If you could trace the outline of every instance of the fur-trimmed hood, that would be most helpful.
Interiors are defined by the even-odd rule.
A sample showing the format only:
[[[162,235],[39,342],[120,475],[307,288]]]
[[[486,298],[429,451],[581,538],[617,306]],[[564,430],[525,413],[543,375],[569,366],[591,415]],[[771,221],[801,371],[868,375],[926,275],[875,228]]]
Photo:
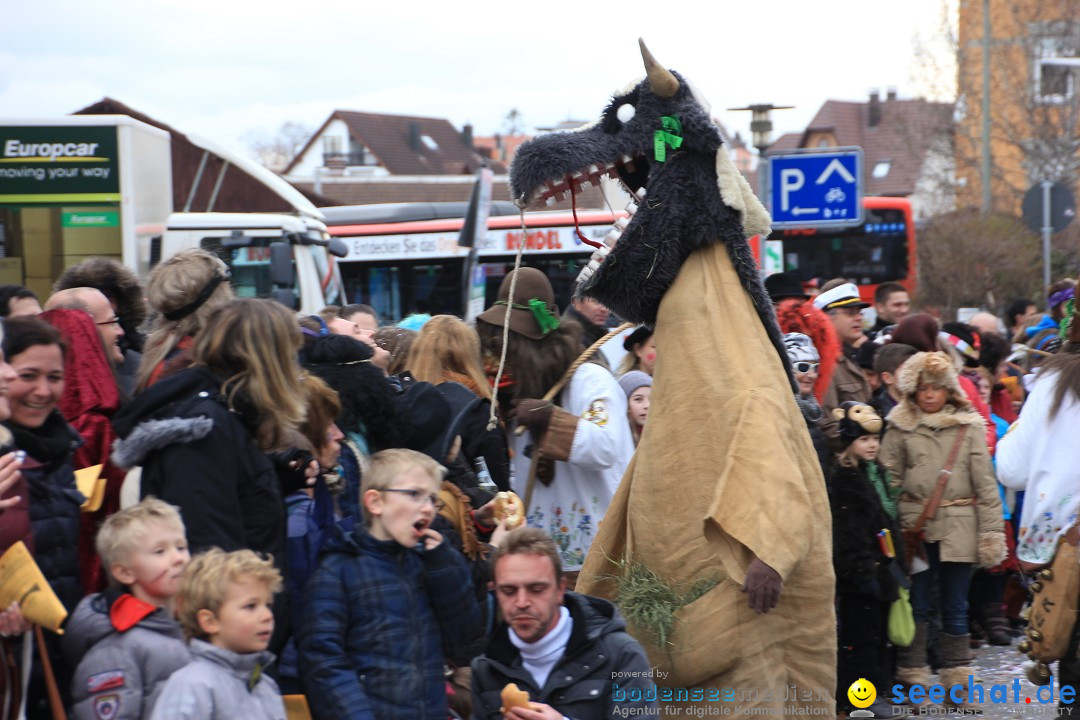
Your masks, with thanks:
[[[194,402],[209,398],[220,398],[220,380],[208,368],[190,368],[155,384],[142,393],[117,416],[114,426],[120,438],[113,445],[112,462],[123,469],[142,464],[151,453],[173,444],[194,442],[207,436],[213,430],[213,419],[201,415],[187,416],[181,407],[185,401]]]
[[[907,403],[913,405],[914,396],[919,385],[924,382],[949,390],[948,403],[961,410],[971,410],[971,403],[959,382],[956,368],[949,356],[942,352],[919,352],[903,363],[898,371],[896,384],[898,393],[901,397],[901,405]]]
[[[892,426],[907,431],[913,431],[920,426],[935,430],[962,425],[971,425],[981,429],[985,427],[985,422],[981,415],[970,409],[970,405],[962,409],[958,408],[951,404],[946,404],[939,412],[930,414],[926,413],[919,408],[909,396],[904,396],[899,404],[888,414],[887,419]]]

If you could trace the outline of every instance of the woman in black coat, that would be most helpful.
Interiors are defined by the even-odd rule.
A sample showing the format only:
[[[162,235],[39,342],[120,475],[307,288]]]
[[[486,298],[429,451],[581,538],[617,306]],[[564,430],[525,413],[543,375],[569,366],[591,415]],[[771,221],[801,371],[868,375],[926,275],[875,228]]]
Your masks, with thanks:
[[[271,554],[280,562],[285,536],[285,507],[277,472],[267,453],[285,450],[303,443],[296,428],[305,416],[305,399],[295,356],[300,344],[300,331],[286,308],[269,300],[242,299],[230,302],[213,313],[192,347],[193,366],[151,386],[126,407],[114,423],[121,440],[116,445],[113,461],[124,467],[142,465],[141,496],[153,495],[180,508],[192,553],[215,546],[227,551],[245,549]]]

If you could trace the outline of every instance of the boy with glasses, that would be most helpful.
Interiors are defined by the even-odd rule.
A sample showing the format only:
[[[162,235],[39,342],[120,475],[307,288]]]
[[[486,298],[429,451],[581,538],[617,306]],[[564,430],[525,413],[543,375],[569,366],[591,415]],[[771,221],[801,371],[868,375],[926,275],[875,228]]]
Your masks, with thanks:
[[[297,636],[304,684],[314,718],[379,718],[383,720],[415,720],[419,718],[444,718],[448,715],[443,664],[444,650],[466,642],[481,634],[480,613],[467,564],[431,526],[440,504],[438,494],[445,469],[426,455],[405,448],[376,452],[363,476],[361,492],[364,525],[351,531],[336,528],[324,547],[319,566],[308,582],[303,620]]]

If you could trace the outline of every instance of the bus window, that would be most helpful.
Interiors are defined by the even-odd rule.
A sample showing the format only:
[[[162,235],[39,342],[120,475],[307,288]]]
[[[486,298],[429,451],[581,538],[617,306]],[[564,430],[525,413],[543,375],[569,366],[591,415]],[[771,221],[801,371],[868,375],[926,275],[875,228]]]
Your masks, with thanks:
[[[201,242],[201,247],[215,254],[229,266],[232,275],[231,282],[235,295],[239,298],[273,298],[273,288],[270,276],[270,248],[254,246],[230,249],[220,247],[220,238],[204,238]],[[294,299],[299,300],[299,291],[294,263],[293,270],[293,291]]]
[[[329,255],[325,247],[311,245],[306,248],[311,255],[318,275],[325,305],[342,305],[347,304],[342,296],[341,288],[337,280],[339,275],[333,271]]]
[[[875,285],[883,282],[906,279],[909,273],[909,229],[902,210],[879,209],[866,211],[866,221],[858,227],[837,229],[809,229],[783,230],[778,234],[783,243],[784,270],[797,272],[802,279],[843,277],[851,279],[861,286]]]

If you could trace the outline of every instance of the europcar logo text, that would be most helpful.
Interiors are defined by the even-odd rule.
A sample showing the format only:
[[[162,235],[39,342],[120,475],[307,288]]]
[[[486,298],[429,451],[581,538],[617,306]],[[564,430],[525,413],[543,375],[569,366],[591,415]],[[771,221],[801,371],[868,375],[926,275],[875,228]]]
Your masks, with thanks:
[[[72,142],[61,142],[49,143],[23,142],[18,139],[10,139],[4,144],[2,162],[39,161],[64,162],[96,162],[109,160],[105,157],[97,157],[96,153],[100,143]]]
[[[896,704],[912,703],[917,704],[928,700],[933,703],[942,703],[948,700],[956,705],[966,701],[973,704],[999,704],[1018,703],[1045,705],[1058,702],[1072,703],[1076,698],[1076,689],[1070,685],[1063,685],[1055,692],[1053,677],[1048,685],[1037,688],[1034,699],[1029,696],[1021,697],[1021,683],[1019,678],[1014,678],[1011,684],[995,684],[989,687],[975,682],[973,675],[968,675],[967,685],[957,684],[947,687],[940,684],[934,684],[927,687],[917,684],[909,686],[906,695],[902,684],[893,685],[891,701]]]

